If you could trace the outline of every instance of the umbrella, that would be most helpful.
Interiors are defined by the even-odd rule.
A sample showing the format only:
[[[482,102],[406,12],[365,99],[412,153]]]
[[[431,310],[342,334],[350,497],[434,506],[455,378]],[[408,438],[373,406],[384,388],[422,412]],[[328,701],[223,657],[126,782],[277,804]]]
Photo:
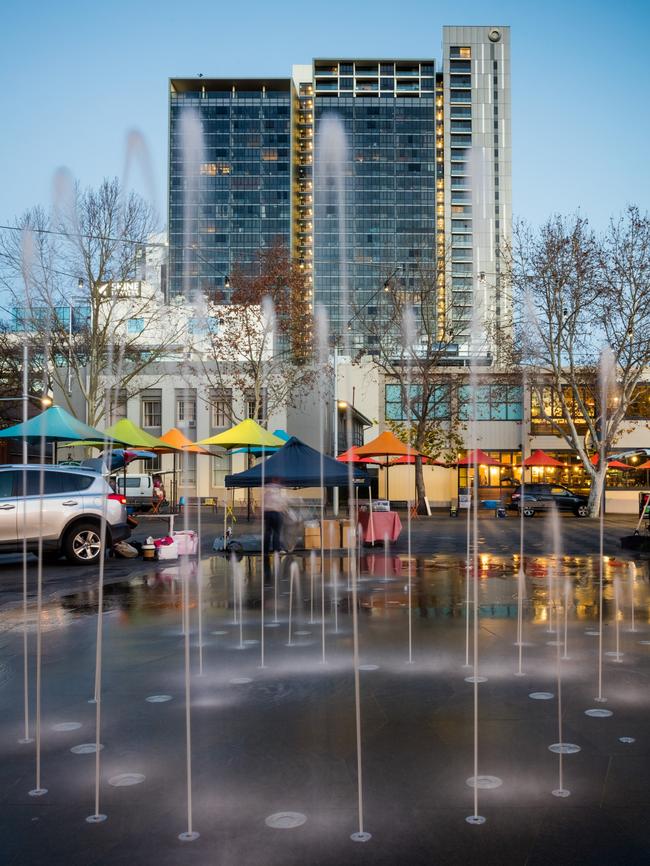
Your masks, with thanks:
[[[247,419],[227,430],[199,442],[198,445],[215,445],[230,450],[236,448],[245,448],[250,457],[253,448],[280,448],[285,444],[282,439],[266,430],[253,419]],[[250,492],[247,498],[247,516],[250,521]]]
[[[618,460],[606,458],[607,465],[607,469],[632,470],[639,467],[631,466]],[[599,455],[595,453],[592,457],[590,462],[595,466],[598,466],[599,462]]]
[[[636,470],[646,470],[650,469],[650,459],[642,464],[641,464],[637,466],[630,467]]]
[[[390,462],[388,465],[392,466],[397,465],[413,465],[416,461],[416,455],[410,455],[402,456]],[[448,464],[423,454],[420,455],[423,464],[448,468],[452,468]]]
[[[200,441],[198,445],[216,445],[227,449],[236,448],[271,447],[276,448],[281,447],[285,444],[283,440],[266,430],[253,419],[246,419],[226,431]]]
[[[360,446],[352,446],[352,447],[338,455],[336,459],[340,462],[346,462],[381,465],[378,461],[370,457],[360,457],[357,453],[357,448]]]
[[[389,480],[388,469],[391,457],[399,457],[404,456],[409,457],[418,453],[415,449],[399,440],[395,434],[390,431],[385,431],[370,442],[362,446],[357,447],[356,452],[358,456],[380,457],[384,458],[383,465],[385,465],[387,470],[386,475],[386,496],[389,500]]]
[[[207,455],[220,456],[202,447],[185,436],[181,431],[174,427],[169,430],[160,437],[161,441],[183,452]],[[177,466],[177,451],[175,450],[173,454],[173,493],[172,498],[175,504],[177,497],[177,484],[176,480]]]
[[[560,467],[564,465],[562,462],[545,453],[545,452],[539,449],[535,451],[528,457],[524,461],[524,467]]]
[[[60,407],[54,405],[28,421],[0,430],[0,438],[24,438],[31,442],[43,438],[50,442],[65,442],[73,439],[75,445],[81,440],[92,438],[101,441],[102,447],[108,442],[118,441],[123,442],[117,437],[108,432],[104,433],[80,421]]]
[[[264,447],[256,446],[258,447],[245,448],[241,448],[231,451],[231,454],[248,453],[255,455],[256,456],[269,455],[279,449],[276,447]],[[279,428],[273,431],[273,435],[282,440],[286,443],[290,438],[289,434],[281,428]]]

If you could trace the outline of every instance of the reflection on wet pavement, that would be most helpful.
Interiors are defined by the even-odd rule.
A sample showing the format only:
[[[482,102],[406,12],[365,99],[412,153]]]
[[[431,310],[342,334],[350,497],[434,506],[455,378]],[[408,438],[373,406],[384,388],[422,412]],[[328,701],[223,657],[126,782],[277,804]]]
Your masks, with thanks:
[[[30,802],[34,747],[18,744],[22,715],[22,611],[19,604],[0,609],[2,722],[0,788],[5,817],[6,863],[45,863],[71,849],[68,863],[180,863],[175,836],[184,829],[185,785],[182,591],[189,580],[195,823],[202,835],[192,852],[192,863],[223,863],[341,864],[351,862],[348,837],[355,828],[356,787],[349,559],[345,556],[305,556],[282,555],[277,572],[254,555],[233,563],[220,556],[162,566],[104,587],[104,652],[102,802],[110,819],[83,840],[74,835],[93,801],[94,756],[72,755],[70,749],[94,740],[94,706],[87,704],[93,688],[97,589],[70,592],[48,600],[43,609],[43,779],[58,818],[45,821],[47,804]],[[560,862],[634,862],[640,846],[650,845],[649,830],[608,823],[612,839],[601,839],[601,809],[645,809],[649,801],[648,742],[650,595],[648,568],[609,557],[605,564],[603,648],[612,652],[617,621],[622,659],[604,658],[608,718],[588,716],[595,693],[598,609],[598,561],[588,557],[527,557],[523,632],[525,677],[515,679],[518,558],[480,554],[478,560],[481,671],[488,679],[480,688],[480,776],[495,775],[503,784],[480,792],[488,822],[481,831],[481,862],[503,862],[552,862],[560,841],[570,839],[575,857]],[[465,682],[466,560],[455,555],[412,558],[413,665],[407,665],[407,557],[370,553],[359,558],[359,634],[366,819],[374,837],[356,858],[368,863],[473,862],[476,829],[463,823],[473,796],[466,780],[472,776],[472,687]],[[556,640],[563,638],[565,612],[568,660],[563,661],[565,741],[581,746],[578,753],[563,756],[571,807],[559,825],[554,816],[557,760],[547,747],[557,742]],[[281,832],[264,823],[269,814],[304,813],[304,824]],[[594,838],[608,861],[588,859]],[[202,579],[202,628],[199,634],[197,579]],[[203,648],[204,676],[198,676],[198,644]],[[139,840],[142,826],[147,825],[148,848]],[[564,610],[564,583],[569,580],[568,609]],[[548,700],[530,700],[535,693],[551,694]],[[138,784],[115,783],[115,779],[138,779]],[[30,651],[35,620],[30,611]],[[259,667],[263,639],[266,667]],[[92,860],[83,847],[93,842]],[[325,638],[320,617],[324,600]]]

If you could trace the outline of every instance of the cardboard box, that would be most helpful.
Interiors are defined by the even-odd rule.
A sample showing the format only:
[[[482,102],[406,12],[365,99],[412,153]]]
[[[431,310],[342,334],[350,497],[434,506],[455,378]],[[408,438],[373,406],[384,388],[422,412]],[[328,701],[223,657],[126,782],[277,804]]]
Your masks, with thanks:
[[[323,534],[323,548],[328,550],[340,548],[340,525],[338,520],[325,520],[322,522]]]
[[[320,525],[312,526],[305,526],[304,528],[304,547],[309,550],[314,549],[320,549]]]
[[[341,547],[344,549],[348,549],[351,547],[357,547],[358,541],[354,532],[355,527],[345,521],[341,521],[340,527],[341,537]]]

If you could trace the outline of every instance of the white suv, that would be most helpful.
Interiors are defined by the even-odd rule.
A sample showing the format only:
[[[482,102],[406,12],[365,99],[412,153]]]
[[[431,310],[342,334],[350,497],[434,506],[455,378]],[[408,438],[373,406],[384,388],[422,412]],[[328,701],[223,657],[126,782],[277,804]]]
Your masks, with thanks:
[[[37,553],[39,536],[42,535],[44,556],[52,560],[64,554],[71,563],[79,565],[95,564],[99,559],[101,552],[101,525],[102,513],[106,518],[106,542],[108,546],[130,536],[124,495],[114,493],[106,480],[99,474],[87,469],[65,466],[27,464],[29,465],[0,465],[0,552],[21,551],[25,537],[28,551]],[[43,486],[41,495],[41,472]]]

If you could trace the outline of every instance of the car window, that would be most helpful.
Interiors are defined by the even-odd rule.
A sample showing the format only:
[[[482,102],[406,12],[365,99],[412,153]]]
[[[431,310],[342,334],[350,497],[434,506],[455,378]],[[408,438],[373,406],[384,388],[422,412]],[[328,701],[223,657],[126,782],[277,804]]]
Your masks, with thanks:
[[[12,471],[2,471],[0,474],[0,498],[7,498],[12,497],[14,480],[16,473]]]
[[[557,496],[565,496],[570,495],[568,491],[564,488],[560,487],[552,487],[551,490],[552,495]]]
[[[45,470],[43,480],[43,495],[52,495],[75,492],[87,489],[92,485],[94,479],[93,475],[87,475],[74,473],[49,471]],[[27,478],[26,491],[26,496],[40,496],[41,486],[40,471],[29,470],[25,473]],[[19,473],[18,488],[22,492],[22,473]]]

